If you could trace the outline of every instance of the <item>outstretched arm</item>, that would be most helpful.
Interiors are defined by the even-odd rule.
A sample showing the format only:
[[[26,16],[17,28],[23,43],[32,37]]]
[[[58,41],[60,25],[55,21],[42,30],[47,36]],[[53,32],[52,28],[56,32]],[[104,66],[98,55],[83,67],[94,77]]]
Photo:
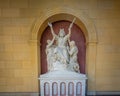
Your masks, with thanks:
[[[58,36],[55,34],[51,23],[48,22],[48,24],[51,30],[51,32],[53,36],[54,37]]]
[[[71,35],[71,29],[73,25],[74,21],[75,23],[76,18],[74,18],[68,29],[69,33],[68,34],[70,38]]]

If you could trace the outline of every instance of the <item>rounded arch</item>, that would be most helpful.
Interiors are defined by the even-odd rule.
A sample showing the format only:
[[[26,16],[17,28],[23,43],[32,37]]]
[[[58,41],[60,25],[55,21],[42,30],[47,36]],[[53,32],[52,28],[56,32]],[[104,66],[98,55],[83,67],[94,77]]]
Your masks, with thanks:
[[[75,16],[78,19],[75,22],[75,24],[81,28],[85,36],[86,40],[86,45],[87,43],[86,50],[86,72],[88,79],[88,88],[86,89],[94,91],[96,90],[96,64],[97,44],[98,40],[97,37],[97,33],[95,29],[94,23],[93,23],[91,18],[84,12],[79,10],[73,9],[69,7],[64,7],[62,6],[57,8],[44,10],[44,12],[42,12],[41,16],[35,20],[35,23],[31,31],[31,36],[30,40],[32,56],[32,63],[36,64],[36,67],[38,67],[38,70],[36,70],[38,77],[41,74],[40,71],[41,73],[40,64],[41,66],[40,62],[39,58],[40,58],[40,41],[42,34],[44,31],[44,29],[46,29],[48,21],[52,23],[53,22],[62,20],[66,20],[71,22]]]
[[[42,13],[42,15],[38,18],[36,20],[32,30],[31,36],[31,40],[40,40],[42,33],[47,26],[48,21],[49,22],[53,22],[61,20],[67,20],[71,22],[75,16],[76,18],[76,19],[75,23],[81,28],[85,35],[86,41],[89,42],[97,42],[97,36],[94,24],[90,18],[83,12],[80,12],[77,10],[72,9],[64,7],[59,7],[59,8],[48,10],[45,11],[47,12]]]
[[[69,39],[70,39],[70,41],[74,40],[75,42],[76,47],[77,45],[78,52],[77,56],[77,60],[79,67],[79,71],[84,74],[86,73],[86,41],[83,31],[75,24],[74,23],[71,30],[71,32],[72,30],[71,35]],[[47,44],[47,40],[52,40],[53,36],[52,37],[51,31],[49,27],[49,25],[44,31],[42,34],[42,36],[40,40],[40,45],[41,43],[40,50],[41,54],[40,55],[41,63],[40,61],[41,69],[41,74],[43,74],[47,72],[48,71],[47,68],[48,67],[47,60],[48,60],[47,57],[46,52],[45,50],[48,43]],[[60,29],[60,28],[64,28],[65,33],[67,36],[68,32],[68,28],[71,22],[63,20],[55,22],[52,23],[53,29],[56,35],[57,34],[58,36]]]

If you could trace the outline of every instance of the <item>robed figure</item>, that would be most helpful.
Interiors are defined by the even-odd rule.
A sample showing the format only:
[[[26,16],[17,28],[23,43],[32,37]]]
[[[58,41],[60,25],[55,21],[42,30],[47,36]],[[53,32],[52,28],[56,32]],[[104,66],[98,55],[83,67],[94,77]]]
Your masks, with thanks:
[[[76,46],[74,41],[70,41],[71,31],[71,27],[72,29],[73,23],[74,23],[76,18],[74,18],[68,29],[68,34],[65,34],[65,33],[64,29],[60,29],[59,32],[58,36],[57,33],[56,35],[54,31],[51,23],[48,23],[49,27],[50,27],[53,38],[52,40],[47,40],[47,44],[48,43],[46,47],[47,62],[48,66],[48,71],[59,70],[68,70],[72,71],[79,72],[79,66],[77,60],[77,55],[78,51],[77,46]]]

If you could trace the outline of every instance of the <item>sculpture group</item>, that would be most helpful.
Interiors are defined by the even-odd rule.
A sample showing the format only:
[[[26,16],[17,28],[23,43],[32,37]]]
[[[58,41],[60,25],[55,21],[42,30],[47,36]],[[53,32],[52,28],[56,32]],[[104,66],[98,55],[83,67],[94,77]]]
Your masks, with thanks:
[[[68,70],[76,72],[80,73],[78,72],[80,72],[79,69],[79,65],[77,61],[77,57],[78,49],[75,43],[75,41],[70,41],[71,32],[71,28],[72,28],[74,21],[75,23],[75,18],[74,18],[68,29],[68,34],[65,34],[65,33],[64,29],[60,29],[58,36],[57,33],[56,35],[54,31],[51,23],[48,23],[49,27],[50,27],[51,31],[53,37],[52,40],[47,40],[46,53],[47,57],[48,71],[61,70]]]

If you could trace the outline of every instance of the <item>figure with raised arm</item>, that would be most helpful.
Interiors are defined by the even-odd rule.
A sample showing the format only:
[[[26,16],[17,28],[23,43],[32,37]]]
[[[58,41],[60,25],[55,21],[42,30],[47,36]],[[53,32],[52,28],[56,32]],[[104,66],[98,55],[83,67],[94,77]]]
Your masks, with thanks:
[[[51,23],[48,23],[49,27],[50,25],[51,32],[56,41],[56,47],[54,51],[54,55],[55,53],[57,57],[58,56],[59,59],[57,60],[61,60],[59,61],[63,64],[69,64],[69,60],[70,56],[69,58],[68,47],[67,49],[68,45],[68,40],[70,39],[71,33],[71,29],[75,20],[75,17],[72,23],[71,23],[68,29],[69,32],[66,36],[64,29],[60,29],[59,33],[57,36],[54,31]]]

